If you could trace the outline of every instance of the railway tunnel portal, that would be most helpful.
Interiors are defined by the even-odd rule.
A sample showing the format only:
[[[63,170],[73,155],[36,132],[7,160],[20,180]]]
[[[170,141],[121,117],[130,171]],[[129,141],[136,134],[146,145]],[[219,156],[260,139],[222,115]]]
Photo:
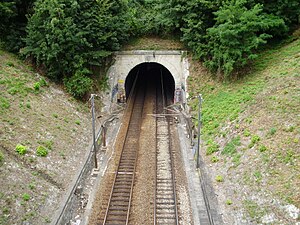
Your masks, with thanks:
[[[174,92],[175,94],[175,82],[173,77],[169,70],[160,64],[156,63],[141,63],[135,67],[131,70],[126,78],[124,88],[125,86],[125,95],[126,99],[128,99],[132,89],[137,79],[138,78],[147,85],[148,84],[152,82],[155,83],[162,83],[164,91],[165,91],[168,96],[168,98],[174,100],[172,99]]]
[[[165,84],[171,97],[175,103],[182,103],[184,106],[186,102],[187,88],[186,81],[189,74],[189,66],[185,51],[163,51],[137,50],[135,51],[122,51],[114,53],[114,62],[108,72],[109,82],[111,90],[111,103],[125,102],[128,97],[136,76],[143,76],[144,74],[145,79],[149,79],[149,73],[153,73],[156,78],[160,72],[161,73]]]

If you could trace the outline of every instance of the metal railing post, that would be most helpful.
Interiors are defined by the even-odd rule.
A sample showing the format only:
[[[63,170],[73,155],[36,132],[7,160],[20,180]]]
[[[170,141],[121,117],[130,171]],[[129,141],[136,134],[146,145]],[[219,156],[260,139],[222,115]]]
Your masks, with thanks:
[[[94,98],[95,94],[91,94],[92,116],[92,124],[93,140],[93,146],[94,156],[95,168],[98,168],[97,157],[97,149],[96,142],[95,125],[95,113]]]
[[[201,109],[202,99],[202,95],[200,94],[198,98],[199,98],[198,113],[198,138],[197,153],[197,159],[196,168],[198,169],[200,166],[200,142],[201,134],[200,136],[201,130]]]

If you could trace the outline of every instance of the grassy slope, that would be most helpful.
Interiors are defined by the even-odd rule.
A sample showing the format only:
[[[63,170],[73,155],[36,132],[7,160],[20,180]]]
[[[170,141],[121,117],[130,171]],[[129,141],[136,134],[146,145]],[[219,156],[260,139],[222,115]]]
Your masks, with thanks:
[[[300,209],[300,119],[299,115],[300,109],[300,38],[290,43],[265,52],[254,62],[251,72],[244,78],[235,82],[227,83],[219,83],[210,78],[207,72],[196,62],[191,63],[189,82],[189,89],[192,97],[200,93],[204,96],[203,111],[203,127],[204,153],[206,161],[210,166],[213,179],[221,176],[225,181],[215,183],[219,197],[221,208],[228,222],[236,221],[237,215],[242,215],[250,223],[257,223],[265,221],[264,216],[269,215],[273,224],[281,223],[286,224],[294,223],[297,219],[292,219],[288,212],[287,205],[292,204]],[[189,104],[195,115],[197,110],[197,100],[193,99]],[[234,203],[228,206],[229,199]],[[291,210],[294,206],[289,206]]]
[[[124,46],[122,50],[169,50],[180,50],[184,48],[182,44],[176,40],[167,38],[163,39],[161,37],[151,36],[147,36],[145,37],[133,39],[130,41],[132,42],[125,46]]]
[[[88,136],[90,132],[90,118],[88,106],[75,101],[56,85],[45,80],[22,62],[12,55],[0,50],[0,209],[0,224],[21,224],[23,220],[31,224],[44,224],[50,221],[66,188],[71,181],[86,152],[89,140]],[[36,153],[38,146],[48,147],[48,156],[40,157]],[[27,147],[27,151],[25,155],[18,154],[15,149],[17,144],[21,144]]]

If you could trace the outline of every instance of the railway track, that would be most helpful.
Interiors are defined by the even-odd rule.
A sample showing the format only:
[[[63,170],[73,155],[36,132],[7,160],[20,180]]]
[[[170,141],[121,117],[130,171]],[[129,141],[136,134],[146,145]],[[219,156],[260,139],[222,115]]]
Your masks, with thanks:
[[[130,207],[131,203],[133,188],[135,173],[137,154],[139,146],[139,135],[141,126],[142,114],[144,103],[144,87],[140,87],[137,85],[137,90],[133,97],[134,99],[131,116],[126,135],[117,171],[116,172],[113,184],[110,195],[108,204],[103,222],[105,225],[112,224],[116,225],[119,224],[121,225],[128,224],[129,220]]]
[[[156,119],[156,161],[156,181],[155,185],[154,216],[154,224],[179,224],[178,217],[177,205],[176,190],[175,175],[173,159],[171,148],[169,119],[165,116],[158,116]],[[157,90],[156,110],[158,115],[160,113],[165,114],[165,103],[167,100],[165,97],[165,91],[163,87],[163,80],[161,77]]]
[[[104,217],[99,223],[105,225],[129,224],[129,220],[132,196],[134,183],[138,149],[139,149],[139,136],[141,129],[142,116],[145,98],[145,92],[146,88],[140,84],[137,77],[136,86],[137,91],[133,91],[132,101],[132,110],[128,127],[117,170],[114,179]],[[170,119],[166,116],[158,116],[156,119],[156,164],[154,192],[154,224],[179,224],[177,205],[176,190],[175,175],[170,135]],[[162,76],[160,80],[155,86],[157,87],[156,100],[156,114],[165,114],[165,108],[167,100],[165,97],[165,91],[163,85]]]

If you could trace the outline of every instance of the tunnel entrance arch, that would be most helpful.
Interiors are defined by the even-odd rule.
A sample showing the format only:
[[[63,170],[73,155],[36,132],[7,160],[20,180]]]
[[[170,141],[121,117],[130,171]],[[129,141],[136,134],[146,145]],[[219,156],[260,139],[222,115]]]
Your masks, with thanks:
[[[109,85],[111,88],[109,94],[110,98],[109,111],[113,108],[118,101],[118,97],[122,95],[125,100],[131,85],[131,78],[138,68],[140,69],[154,66],[158,66],[167,70],[169,75],[165,75],[165,77],[172,77],[172,83],[174,82],[176,84],[172,85],[172,90],[176,89],[172,94],[174,98],[174,102],[182,104],[184,108],[186,107],[187,89],[187,79],[189,75],[189,65],[186,51],[164,50],[133,50],[131,51],[123,51],[115,52],[113,56],[113,62],[108,71]]]
[[[173,76],[167,68],[162,65],[158,63],[150,62],[146,62],[138,65],[133,68],[126,77],[124,86],[126,99],[128,99],[133,86],[135,81],[138,75],[142,80],[144,80],[146,83],[148,79],[157,79],[157,77],[161,77],[163,79],[163,83],[165,87],[167,94],[170,96],[174,95],[175,89],[175,81]]]

